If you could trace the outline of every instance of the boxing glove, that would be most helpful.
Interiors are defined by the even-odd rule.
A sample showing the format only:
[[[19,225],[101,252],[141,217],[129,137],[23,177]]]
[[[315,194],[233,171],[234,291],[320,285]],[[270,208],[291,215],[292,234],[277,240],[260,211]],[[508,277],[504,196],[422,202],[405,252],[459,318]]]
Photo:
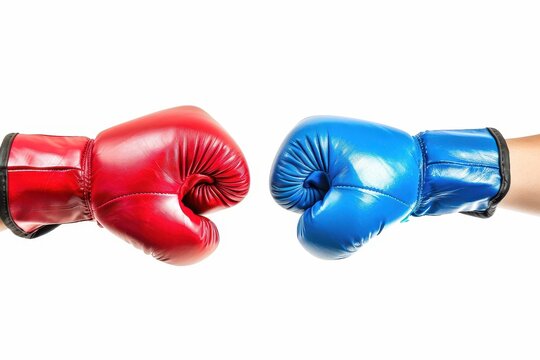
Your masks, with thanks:
[[[94,140],[84,137],[10,134],[5,137],[0,149],[0,217],[6,226],[21,237],[32,238],[45,234],[61,224],[92,220],[137,247],[165,262],[180,265],[196,262],[211,253],[218,244],[219,236],[216,226],[201,213],[234,205],[246,196],[249,186],[249,173],[243,154],[230,136],[204,111],[195,107],[185,106],[162,111],[115,126],[100,133]]]
[[[413,216],[438,215],[459,212],[484,218],[492,215],[497,205],[508,191],[510,184],[509,153],[504,139],[497,130],[489,128],[473,130],[427,131],[413,136],[392,127],[365,121],[339,117],[320,116],[306,119],[297,126],[284,141],[274,162],[270,180],[270,190],[277,203],[290,210],[302,213],[297,229],[297,235],[302,245],[313,254],[322,258],[335,259],[347,257],[372,237],[380,233],[385,227]]]

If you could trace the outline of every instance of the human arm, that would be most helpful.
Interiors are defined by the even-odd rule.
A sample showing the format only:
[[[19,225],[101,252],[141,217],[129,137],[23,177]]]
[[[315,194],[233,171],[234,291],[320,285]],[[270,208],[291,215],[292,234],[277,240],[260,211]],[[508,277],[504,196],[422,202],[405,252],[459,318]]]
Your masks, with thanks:
[[[507,195],[500,204],[501,207],[524,212],[540,215],[540,167],[536,165],[540,164],[540,135],[536,135],[521,138],[507,139],[510,156],[511,185]]]

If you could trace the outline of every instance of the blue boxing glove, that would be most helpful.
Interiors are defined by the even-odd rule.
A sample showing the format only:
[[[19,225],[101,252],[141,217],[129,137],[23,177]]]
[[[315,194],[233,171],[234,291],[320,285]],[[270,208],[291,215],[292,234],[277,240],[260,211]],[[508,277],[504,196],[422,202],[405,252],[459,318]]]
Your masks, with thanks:
[[[379,234],[387,225],[406,220],[409,216],[438,215],[459,212],[485,218],[492,215],[498,202],[507,194],[510,184],[509,152],[504,139],[496,129],[488,128],[474,130],[428,131],[412,136],[400,130],[376,123],[340,117],[320,116],[305,119],[286,138],[276,157],[271,174],[271,193],[278,204],[290,210],[302,213],[297,230],[299,240],[308,251],[321,258],[338,259],[349,256],[372,237]]]

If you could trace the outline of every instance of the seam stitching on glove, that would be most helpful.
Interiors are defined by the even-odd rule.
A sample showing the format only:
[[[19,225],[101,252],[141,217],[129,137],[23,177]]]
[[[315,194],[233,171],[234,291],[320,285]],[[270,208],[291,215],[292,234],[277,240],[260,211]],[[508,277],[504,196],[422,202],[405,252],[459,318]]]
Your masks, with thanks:
[[[436,161],[431,163],[427,164],[428,167],[434,165],[444,164],[453,165],[458,165],[470,167],[470,166],[477,167],[481,167],[494,169],[498,170],[499,168],[496,166],[482,164],[476,163],[452,162],[454,161]]]
[[[92,153],[94,142],[95,140],[89,139],[85,150],[83,154],[83,168],[84,200],[85,206],[89,212],[91,219],[95,219],[91,204],[91,173],[92,157]]]
[[[109,200],[102,204],[94,208],[96,209],[93,210],[96,210],[116,200],[127,197],[143,195],[173,195],[177,196],[179,194],[175,193],[171,193],[155,192],[136,192],[138,193],[133,193],[121,195]]]
[[[396,197],[389,194],[385,193],[380,190],[374,188],[345,185],[336,185],[338,186],[333,186],[333,188],[350,188],[354,189],[361,190],[371,191],[381,195],[386,196],[394,200],[399,202],[404,205],[408,208],[410,207],[407,203]]]
[[[427,148],[423,140],[420,135],[414,136],[417,141],[420,147],[422,165],[421,163],[421,170],[419,176],[419,182],[417,188],[418,194],[416,203],[410,214],[414,214],[421,205],[425,179],[426,170],[428,161],[427,160]]]

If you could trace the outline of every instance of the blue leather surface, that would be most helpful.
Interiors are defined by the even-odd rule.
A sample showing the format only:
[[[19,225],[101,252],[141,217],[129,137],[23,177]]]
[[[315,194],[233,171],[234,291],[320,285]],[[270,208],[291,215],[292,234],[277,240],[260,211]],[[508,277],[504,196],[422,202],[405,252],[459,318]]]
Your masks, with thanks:
[[[439,215],[458,212],[485,211],[488,207],[490,200],[498,193],[501,182],[498,147],[494,138],[487,129],[477,129],[475,130],[429,131],[421,133],[416,136],[422,147],[425,155],[423,188],[420,201],[413,214],[414,216],[431,215]]]
[[[271,178],[271,192],[276,201],[285,208],[304,213],[298,224],[298,237],[305,248],[321,258],[341,258],[347,256],[390,223],[403,220],[412,210],[417,201],[422,157],[417,142],[405,132],[382,125],[353,119],[321,116],[305,119],[290,134],[283,144],[274,163]]]
[[[336,259],[347,257],[372,237],[378,234],[388,225],[405,220],[408,216],[435,215],[452,212],[485,210],[491,198],[497,193],[500,180],[498,169],[498,147],[487,129],[474,130],[425,132],[413,137],[402,131],[385,125],[342,117],[318,116],[304,119],[288,136],[279,150],[272,169],[270,183],[272,195],[278,204],[290,210],[302,213],[297,230],[299,240],[306,249],[315,255],[323,258]]]

